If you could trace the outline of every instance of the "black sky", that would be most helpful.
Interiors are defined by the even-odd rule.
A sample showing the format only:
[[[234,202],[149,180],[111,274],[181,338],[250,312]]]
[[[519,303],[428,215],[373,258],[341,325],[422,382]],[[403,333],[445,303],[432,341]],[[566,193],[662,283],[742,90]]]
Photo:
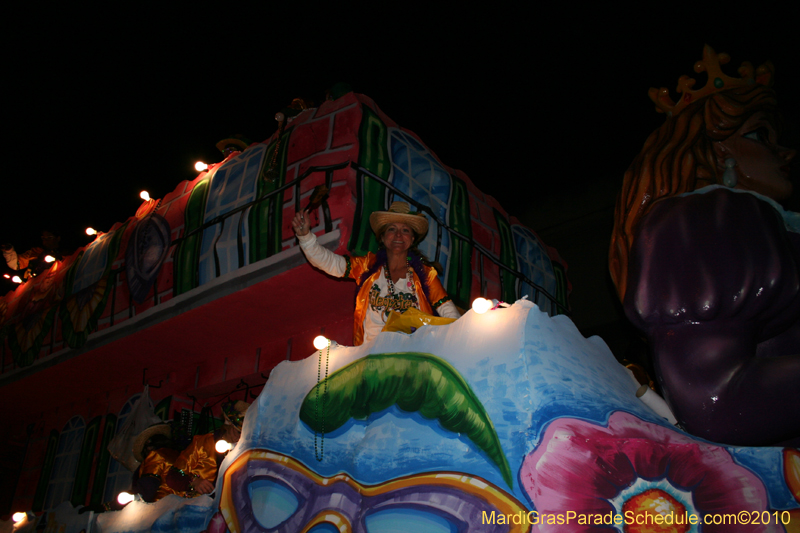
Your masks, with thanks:
[[[38,244],[42,228],[53,227],[70,247],[81,246],[90,240],[81,233],[87,225],[104,231],[135,213],[140,189],[162,198],[182,180],[195,178],[194,160],[219,161],[216,140],[240,132],[256,142],[275,132],[274,113],[300,95],[320,103],[327,88],[342,80],[373,99],[394,121],[418,134],[446,165],[465,171],[479,188],[496,198],[513,215],[521,216],[555,192],[584,186],[591,180],[618,181],[650,132],[663,120],[646,96],[649,86],[674,87],[680,74],[689,74],[705,43],[732,56],[731,73],[746,59],[757,65],[770,58],[776,66],[776,90],[786,115],[796,124],[800,115],[799,10],[760,2],[744,13],[719,3],[708,9],[675,7],[665,11],[631,12],[606,4],[587,11],[576,4],[554,9],[534,2],[522,9],[486,4],[476,11],[418,8],[408,4],[377,8],[372,4],[329,5],[324,8],[294,4],[284,9],[235,7],[137,9],[113,15],[110,3],[102,10],[16,6],[5,15],[2,124],[6,151],[2,182],[1,242],[13,242],[19,251]]]

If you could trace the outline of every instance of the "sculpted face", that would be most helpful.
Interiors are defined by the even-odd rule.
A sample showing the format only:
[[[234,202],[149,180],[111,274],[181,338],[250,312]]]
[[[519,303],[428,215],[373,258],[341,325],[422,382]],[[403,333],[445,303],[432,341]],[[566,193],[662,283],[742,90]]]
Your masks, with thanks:
[[[414,241],[415,235],[411,227],[403,223],[390,223],[384,233],[381,240],[387,250],[400,253],[404,253],[410,248]]]
[[[796,154],[795,150],[784,147],[777,144],[777,133],[763,112],[759,112],[750,117],[739,130],[726,140],[715,143],[715,150],[720,165],[724,166],[724,161],[729,158],[735,159],[737,163],[738,182],[735,188],[754,191],[778,201],[784,200],[792,194],[792,185],[789,179],[790,171],[790,163]]]

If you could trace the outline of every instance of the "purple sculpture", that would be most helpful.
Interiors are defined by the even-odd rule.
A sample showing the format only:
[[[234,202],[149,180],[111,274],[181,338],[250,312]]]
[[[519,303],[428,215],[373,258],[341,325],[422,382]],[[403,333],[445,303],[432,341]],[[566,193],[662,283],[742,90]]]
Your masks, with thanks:
[[[679,423],[691,433],[713,441],[737,445],[800,444],[800,215],[786,211],[777,203],[790,197],[789,165],[796,151],[779,145],[780,121],[772,83],[772,67],[769,63],[756,70],[747,62],[739,70],[740,78],[726,76],[720,68],[730,59],[707,46],[694,71],[708,73],[708,84],[700,90],[690,90],[696,81],[684,75],[679,81],[680,102],[673,104],[666,89],[649,91],[659,110],[667,113],[667,121],[651,135],[625,175],[623,188],[617,202],[610,254],[610,268],[628,318],[647,335],[659,384]]]

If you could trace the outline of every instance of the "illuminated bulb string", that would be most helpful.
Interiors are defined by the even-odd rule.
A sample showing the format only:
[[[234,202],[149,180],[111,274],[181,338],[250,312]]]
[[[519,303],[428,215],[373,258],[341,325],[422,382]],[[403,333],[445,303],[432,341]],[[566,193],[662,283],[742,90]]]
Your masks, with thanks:
[[[479,314],[483,314],[490,310],[494,310],[503,307],[510,307],[507,303],[493,299],[491,300],[480,297],[474,300],[472,306],[473,311]],[[527,298],[527,296],[523,296],[523,300]]]
[[[325,418],[324,420],[325,410],[325,403],[328,397],[328,378],[330,345],[330,340],[327,340],[327,350],[326,357],[325,374],[323,382],[324,390],[322,394],[322,407],[320,408],[320,391],[322,352],[322,348],[319,349],[318,368],[318,373],[316,390],[315,413],[314,447],[315,453],[315,457],[320,463],[323,459],[324,453]],[[319,438],[319,449],[318,446],[318,434],[316,427],[320,427]],[[322,417],[320,418],[320,409],[322,412]]]
[[[215,447],[216,451],[221,454],[225,454],[232,450],[233,446],[233,443],[230,443],[223,439],[221,439],[216,442]]]

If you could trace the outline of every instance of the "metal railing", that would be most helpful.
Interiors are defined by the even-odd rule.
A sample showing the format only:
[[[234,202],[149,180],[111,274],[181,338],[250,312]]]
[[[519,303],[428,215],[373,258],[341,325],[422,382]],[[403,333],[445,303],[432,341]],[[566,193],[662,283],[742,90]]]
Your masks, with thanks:
[[[325,185],[330,191],[334,171],[342,169],[349,165],[349,161],[333,165],[311,167],[302,174],[290,182],[251,201],[214,218],[191,231],[173,240],[170,246],[176,246],[185,240],[217,224],[221,225],[219,236],[223,233],[225,220],[238,213],[242,213],[247,209],[259,203],[280,195],[285,191],[291,188],[295,188],[294,195],[296,212],[301,209],[300,190],[301,182],[316,172],[325,172]],[[325,233],[332,231],[332,221],[330,212],[327,202],[322,203]],[[237,236],[238,241],[239,267],[244,266],[244,250],[241,230]],[[219,257],[214,246],[214,255],[217,277],[220,271]]]
[[[224,228],[225,220],[240,213],[260,202],[282,195],[284,191],[294,187],[294,200],[296,212],[302,208],[300,189],[302,181],[318,172],[325,172],[325,185],[330,190],[332,186],[334,172],[350,166],[356,171],[357,186],[363,190],[365,178],[370,178],[383,185],[392,193],[401,197],[437,222],[437,240],[434,261],[438,261],[440,256],[442,231],[447,231],[452,237],[460,240],[478,252],[480,263],[480,286],[485,296],[486,281],[484,271],[484,259],[487,259],[502,269],[512,274],[519,282],[529,284],[534,290],[533,302],[538,302],[540,295],[549,300],[556,314],[568,314],[568,308],[558,302],[556,298],[517,270],[506,265],[485,248],[474,240],[451,227],[437,216],[430,207],[419,203],[389,182],[353,162],[346,161],[340,164],[311,167],[295,179],[251,201],[214,218],[189,232],[171,241],[170,247],[175,247],[187,239],[202,232],[220,223],[220,236]],[[124,268],[112,269],[109,275],[112,292],[110,296],[111,310],[108,321],[109,327],[114,326],[116,321],[117,283],[119,274]],[[333,230],[333,222],[327,200],[322,202],[323,219],[325,234]],[[57,312],[52,324],[49,354],[55,351],[55,338],[56,324],[60,321]],[[237,236],[238,241],[239,267],[244,266],[244,249],[241,229]],[[159,306],[158,276],[153,287],[153,306]],[[3,338],[2,361],[1,373],[7,371],[5,340]],[[128,319],[135,315],[135,303],[129,295],[128,310]],[[220,264],[216,249],[214,249],[215,269],[216,276],[220,276]],[[16,364],[12,359],[11,368],[15,368]],[[62,339],[60,350],[66,345]],[[462,261],[460,253],[457,260]]]

